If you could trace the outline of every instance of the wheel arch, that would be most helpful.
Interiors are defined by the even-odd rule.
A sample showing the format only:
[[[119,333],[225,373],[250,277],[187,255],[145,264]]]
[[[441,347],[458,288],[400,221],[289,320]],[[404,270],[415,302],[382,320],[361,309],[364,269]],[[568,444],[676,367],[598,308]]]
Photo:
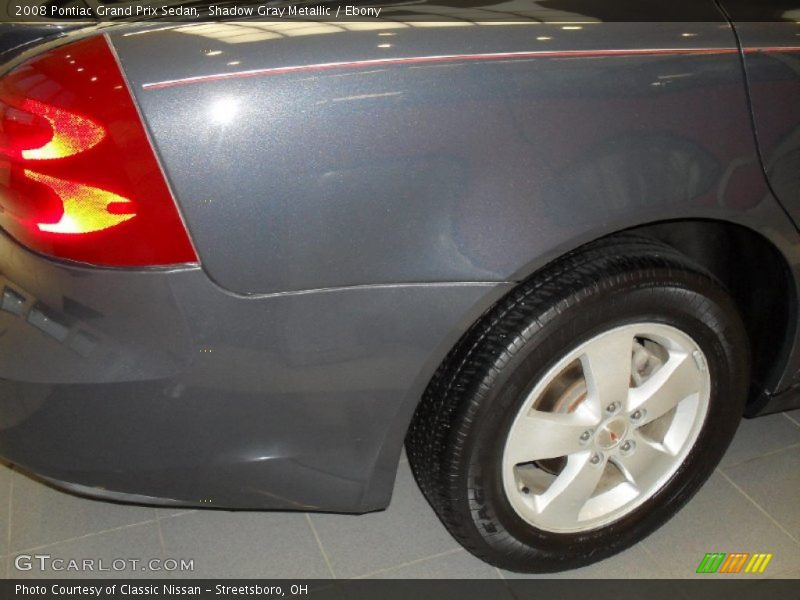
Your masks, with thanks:
[[[731,293],[746,326],[751,348],[752,366],[751,390],[746,414],[755,414],[763,407],[768,395],[785,386],[796,338],[797,318],[797,281],[789,262],[777,244],[761,234],[745,226],[721,220],[676,220],[649,224],[628,230],[660,240],[675,248],[716,276]]]
[[[668,220],[660,220],[623,228],[586,240],[579,240],[521,269],[513,277],[514,287],[497,299],[495,303],[522,283],[531,279],[563,256],[603,239],[610,239],[630,233],[653,238],[671,246],[713,274],[730,292],[743,318],[750,341],[753,360],[752,385],[747,414],[757,414],[770,395],[791,385],[792,364],[798,363],[797,348],[799,264],[790,259],[792,243],[786,239],[786,232],[763,233],[747,225],[723,219],[693,217]],[[472,325],[485,318],[493,307],[488,307]],[[445,362],[445,357],[437,364],[437,369]],[[458,339],[467,334],[467,328]]]
[[[753,381],[745,415],[754,415],[763,409],[771,394],[788,383],[787,368],[797,359],[795,346],[797,322],[798,276],[789,257],[790,241],[782,242],[779,235],[769,237],[748,226],[720,219],[687,218],[655,221],[624,228],[589,239],[579,239],[539,258],[516,273],[509,287],[498,284],[497,292],[488,296],[482,306],[476,307],[462,321],[463,327],[448,338],[432,355],[426,368],[421,372],[398,411],[376,462],[373,475],[383,470],[384,477],[372,477],[372,481],[394,482],[394,477],[386,474],[395,471],[402,446],[416,408],[435,373],[448,360],[450,352],[472,328],[486,318],[494,306],[521,283],[530,279],[564,255],[601,239],[632,233],[655,238],[675,248],[715,275],[730,291],[745,321],[754,358]],[[391,487],[368,485],[362,504],[368,510],[387,505],[391,494]],[[771,328],[762,326],[767,319],[772,323]],[[768,286],[773,290],[769,295],[763,292]]]

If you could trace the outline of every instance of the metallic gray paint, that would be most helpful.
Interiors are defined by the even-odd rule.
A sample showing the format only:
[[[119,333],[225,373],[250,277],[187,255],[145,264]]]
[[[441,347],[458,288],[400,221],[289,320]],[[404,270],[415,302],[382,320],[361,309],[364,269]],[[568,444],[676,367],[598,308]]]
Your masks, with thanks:
[[[759,165],[736,36],[721,14],[719,23],[584,23],[580,25],[521,23],[497,25],[407,27],[283,35],[280,23],[240,32],[248,23],[119,31],[111,37],[145,115],[208,275],[222,287],[243,295],[375,283],[522,279],[562,253],[591,240],[633,226],[678,218],[717,219],[753,227],[793,256],[796,232],[772,196]],[[773,391],[788,386],[787,378],[770,382]]]
[[[387,506],[406,426],[431,375],[458,338],[500,296],[550,260],[588,241],[631,226],[679,218],[719,219],[755,229],[782,250],[798,282],[798,233],[770,192],[757,159],[742,71],[734,34],[721,17],[718,23],[593,23],[573,31],[551,23],[354,31],[245,41],[222,38],[248,23],[186,26],[126,26],[107,30],[128,76],[202,260],[201,267],[156,271],[103,270],[55,263],[0,237],[0,267],[7,296],[0,306],[0,455],[53,481],[68,482],[73,489],[203,506],[287,508],[360,512]],[[312,67],[332,62],[357,63],[345,69],[317,69],[143,89],[148,84],[248,70]],[[501,60],[419,61],[417,57],[533,52],[583,51],[572,57],[519,56]],[[238,110],[208,114],[215,102],[229,98]],[[797,370],[796,349],[786,358],[787,372]],[[360,63],[388,57],[397,64]],[[608,49],[632,52],[608,56]]]
[[[744,0],[722,0],[721,5],[735,25],[735,29],[740,45],[760,158],[771,191],[796,224],[800,221],[800,109],[800,3],[783,0],[764,0],[755,4]],[[791,363],[776,389],[783,391],[800,384],[800,372],[796,360]],[[772,403],[771,411],[791,406],[792,393],[780,395]],[[789,255],[797,254],[794,248]]]
[[[208,274],[223,287],[244,294],[376,283],[509,279],[531,273],[530,260],[588,231],[591,238],[641,222],[681,216],[729,218],[750,208],[733,206],[724,183],[737,161],[755,155],[747,124],[747,107],[733,32],[718,23],[585,24],[581,30],[564,30],[562,25],[524,24],[352,31],[233,43],[241,23],[215,24],[210,32],[193,27],[111,35],[136,94]],[[589,52],[589,58],[524,57],[505,60],[386,65],[369,62],[382,58],[422,59],[442,56],[578,50]],[[142,85],[189,78],[304,65],[310,71],[212,81],[161,89],[143,89]],[[600,220],[589,217],[599,190],[609,209]],[[565,206],[586,208],[587,222],[576,227]],[[714,104],[715,110],[684,115],[685,105]],[[643,39],[647,49],[675,49],[675,54],[639,55]],[[313,70],[334,61],[355,63],[355,67]],[[603,55],[608,48],[635,53],[621,56]],[[680,164],[668,166],[668,154],[679,154]],[[686,185],[691,169],[698,169],[697,179]],[[714,52],[685,55],[688,49]]]
[[[389,501],[403,434],[418,399],[438,363],[479,313],[512,286],[500,283],[462,283],[376,286],[243,298],[219,290],[199,269],[147,272],[101,270],[58,264],[34,255],[2,236],[0,246],[4,289],[25,298],[24,310],[0,310],[0,399],[0,456],[53,481],[69,482],[75,490],[166,498],[173,503],[231,507],[297,508],[361,512],[384,507]],[[35,305],[70,333],[63,340],[33,326],[28,320]],[[87,333],[94,342],[88,349],[75,341]]]
[[[753,22],[738,22],[736,30],[742,46],[749,93],[752,104],[754,122],[759,146],[769,182],[776,196],[796,221],[800,218],[800,109],[800,22],[765,23]],[[730,2],[732,16],[736,19],[739,0]],[[800,5],[796,13],[796,18],[800,19]]]

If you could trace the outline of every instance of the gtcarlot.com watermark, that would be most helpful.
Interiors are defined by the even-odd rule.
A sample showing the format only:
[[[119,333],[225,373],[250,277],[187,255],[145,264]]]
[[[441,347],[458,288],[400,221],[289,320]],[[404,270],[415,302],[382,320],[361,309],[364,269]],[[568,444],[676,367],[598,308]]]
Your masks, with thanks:
[[[86,573],[88,574],[102,572],[189,572],[194,571],[194,559],[155,558],[151,559],[127,558],[67,558],[55,557],[48,554],[20,554],[14,558],[14,567],[19,571],[64,572]]]

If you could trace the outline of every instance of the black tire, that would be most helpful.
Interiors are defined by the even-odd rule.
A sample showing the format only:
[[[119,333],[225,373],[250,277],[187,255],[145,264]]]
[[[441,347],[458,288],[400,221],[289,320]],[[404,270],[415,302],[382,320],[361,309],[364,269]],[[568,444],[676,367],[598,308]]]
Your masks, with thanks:
[[[474,325],[447,357],[431,381],[413,419],[406,442],[410,464],[423,493],[452,535],[470,552],[495,566],[521,572],[554,572],[579,567],[605,558],[632,546],[666,522],[698,491],[717,465],[734,434],[743,412],[749,381],[749,346],[745,329],[734,303],[719,281],[675,249],[649,238],[625,235],[601,240],[559,259],[514,290]],[[559,358],[584,341],[607,329],[642,320],[670,325],[688,333],[704,352],[712,380],[707,418],[688,456],[668,482],[646,502],[622,518],[597,529],[576,533],[555,533],[536,529],[512,509],[503,489],[500,467],[504,441],[525,394]]]

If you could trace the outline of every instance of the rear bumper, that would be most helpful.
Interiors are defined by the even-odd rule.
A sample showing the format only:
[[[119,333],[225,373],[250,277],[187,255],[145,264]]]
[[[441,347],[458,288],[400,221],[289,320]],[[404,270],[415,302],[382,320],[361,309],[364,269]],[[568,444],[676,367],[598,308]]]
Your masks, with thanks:
[[[139,501],[234,508],[288,508],[362,513],[387,506],[402,441],[415,405],[432,372],[461,333],[509,285],[492,283],[371,286],[253,297],[234,296],[217,288],[198,267],[144,272],[89,269],[53,262],[28,252],[0,234],[0,457],[79,493]]]

